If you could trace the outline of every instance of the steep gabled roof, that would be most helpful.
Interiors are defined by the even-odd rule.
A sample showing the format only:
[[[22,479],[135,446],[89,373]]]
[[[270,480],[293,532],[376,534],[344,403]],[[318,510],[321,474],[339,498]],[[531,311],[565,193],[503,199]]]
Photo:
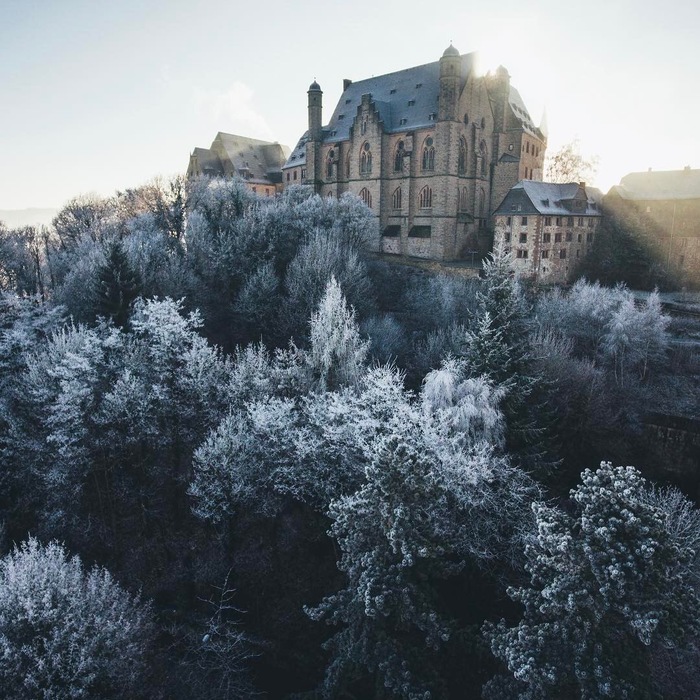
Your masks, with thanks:
[[[282,168],[287,168],[306,165],[306,145],[309,139],[308,129],[302,136],[290,154]]]
[[[653,171],[630,173],[622,178],[620,185],[611,187],[611,191],[625,199],[634,200],[654,200],[693,199],[700,198],[700,169],[686,168],[682,170],[666,171]]]
[[[536,127],[518,90],[511,85],[508,98],[509,104],[514,114],[520,121],[525,131],[539,138],[543,137],[542,132]]]
[[[217,155],[212,150],[196,147],[192,154],[196,158],[200,171],[204,174],[212,176],[215,175],[223,175],[223,167]]]
[[[380,115],[386,132],[404,131],[429,126],[434,123],[438,109],[440,66],[439,61],[430,63],[350,83],[343,92],[327,127],[328,135],[323,138],[327,142],[348,140],[350,128],[361,104],[363,95],[370,95]],[[462,55],[462,79],[465,80],[474,67],[475,53]]]
[[[517,200],[521,203],[524,199],[530,203],[529,211],[521,210],[525,213],[535,212],[542,215],[551,216],[569,216],[573,213],[571,209],[566,207],[564,203],[577,199],[577,195],[586,197],[587,205],[585,211],[577,211],[576,215],[596,216],[601,214],[596,197],[599,192],[593,188],[591,194],[581,183],[549,183],[527,180],[523,180],[514,185],[494,213],[500,215],[511,213],[510,203]]]
[[[271,172],[279,172],[289,150],[279,144],[223,132],[219,132],[212,143],[212,150],[221,148],[237,172],[242,171],[248,173],[253,179],[266,180]]]

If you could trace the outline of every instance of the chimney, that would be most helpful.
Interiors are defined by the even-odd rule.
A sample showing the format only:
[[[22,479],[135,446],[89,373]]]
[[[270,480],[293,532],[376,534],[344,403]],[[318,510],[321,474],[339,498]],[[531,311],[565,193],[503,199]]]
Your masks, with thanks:
[[[351,85],[353,81],[347,78],[343,80],[343,92]]]

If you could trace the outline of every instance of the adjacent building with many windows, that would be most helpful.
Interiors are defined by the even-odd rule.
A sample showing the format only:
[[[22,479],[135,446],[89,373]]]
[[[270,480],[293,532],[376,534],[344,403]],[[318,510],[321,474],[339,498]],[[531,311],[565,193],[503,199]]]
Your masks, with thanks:
[[[586,188],[585,183],[573,183],[559,184],[523,180],[512,188],[494,213],[494,246],[502,245],[512,250],[516,269],[521,276],[543,284],[565,283],[571,281],[577,265],[590,249],[595,239],[601,218],[600,202],[601,194],[596,188]]]
[[[344,80],[343,93],[328,123],[323,127],[321,87],[314,81],[308,91],[308,127],[282,168],[284,186],[309,183],[323,196],[339,196],[348,191],[359,196],[374,213],[377,223],[377,248],[383,252],[444,261],[458,259],[473,251],[487,252],[492,241],[488,224],[492,212],[513,185],[523,178],[541,179],[547,136],[535,126],[506,69],[501,66],[494,75],[479,75],[475,53],[462,55],[450,45],[439,61],[356,82]]]

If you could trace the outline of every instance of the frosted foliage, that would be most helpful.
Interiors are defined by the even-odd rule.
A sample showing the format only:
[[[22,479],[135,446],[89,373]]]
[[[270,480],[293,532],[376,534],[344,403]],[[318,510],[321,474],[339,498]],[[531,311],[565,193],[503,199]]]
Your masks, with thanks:
[[[483,441],[493,446],[503,447],[504,441],[504,422],[498,404],[505,395],[505,389],[495,387],[484,378],[465,378],[464,364],[453,360],[447,360],[440,369],[431,371],[424,380],[421,395],[423,409],[426,414],[431,416],[437,425],[442,426],[452,435],[463,441],[467,446]]]
[[[661,313],[660,301],[657,293],[652,293],[641,308],[637,308],[631,296],[625,298],[608,322],[603,342],[604,352],[614,366],[615,376],[619,385],[623,386],[630,372],[636,372],[640,379],[646,378],[650,365],[664,357],[668,346],[666,331],[669,319]]]
[[[29,356],[27,360],[27,384],[33,403],[39,408],[45,431],[45,441],[51,451],[53,459],[49,464],[43,466],[42,476],[52,494],[56,490],[65,496],[65,505],[78,495],[83,477],[89,466],[89,450],[87,442],[89,435],[89,427],[83,417],[96,409],[96,392],[104,361],[104,350],[103,341],[98,332],[79,326],[72,326],[60,331],[54,335],[42,353]],[[60,509],[54,514],[60,518]]]
[[[368,343],[360,338],[353,309],[348,307],[340,287],[335,278],[331,278],[316,313],[311,316],[310,338],[311,346],[308,357],[311,368],[319,389],[323,391],[345,385],[356,385],[364,370],[364,364],[368,351]]]
[[[371,286],[365,266],[354,249],[347,248],[336,238],[329,235],[327,231],[316,229],[308,238],[289,265],[285,280],[285,285],[288,297],[285,308],[285,313],[288,317],[288,323],[292,333],[298,333],[322,299],[331,278],[335,279],[342,288],[347,299],[357,308],[365,308],[370,297]]]
[[[451,626],[436,606],[436,581],[459,570],[466,558],[484,559],[504,551],[518,527],[517,522],[527,500],[527,480],[499,460],[484,443],[466,452],[451,444],[436,446],[440,434],[430,422],[427,429],[418,405],[405,404],[391,416],[365,448],[364,482],[356,492],[331,502],[330,514],[334,521],[331,531],[343,553],[339,566],[348,576],[348,586],[325,600],[309,612],[314,619],[325,619],[342,627],[328,644],[333,659],[326,676],[325,690],[331,697],[341,680],[358,665],[377,675],[378,681],[402,698],[431,698],[430,691],[440,684],[430,673],[432,655],[449,639]]]
[[[538,304],[537,313],[541,325],[555,328],[574,341],[574,350],[596,361],[609,364],[613,369],[617,383],[622,386],[633,376],[643,379],[664,359],[668,344],[667,330],[669,318],[662,313],[659,295],[654,291],[643,304],[637,306],[630,291],[623,287],[608,288],[579,279],[567,295],[557,291],[543,297]]]
[[[85,571],[78,556],[69,558],[62,546],[54,542],[44,547],[36,539],[30,539],[0,561],[0,683],[3,697],[12,700],[39,698],[56,700],[93,697],[130,698],[136,694],[150,640],[150,610],[121,588],[104,568]]]
[[[695,554],[684,540],[671,530],[669,516],[650,499],[647,485],[636,469],[603,463],[596,472],[584,471],[581,485],[570,493],[577,509],[574,518],[550,506],[536,503],[533,507],[537,523],[537,538],[526,550],[531,586],[509,590],[509,595],[524,606],[523,620],[514,628],[508,628],[504,622],[486,629],[494,654],[506,663],[515,682],[506,697],[537,698],[563,697],[604,698],[648,697],[650,683],[648,646],[654,642],[668,648],[682,645],[689,635],[698,634],[700,606],[688,564]]]

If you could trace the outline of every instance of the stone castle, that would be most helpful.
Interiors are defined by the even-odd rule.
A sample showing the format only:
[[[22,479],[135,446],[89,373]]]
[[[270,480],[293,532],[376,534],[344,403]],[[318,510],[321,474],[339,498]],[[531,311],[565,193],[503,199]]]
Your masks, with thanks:
[[[358,195],[373,213],[376,223],[376,249],[383,253],[442,262],[482,258],[495,242],[512,250],[519,274],[544,284],[571,282],[581,261],[592,248],[602,217],[601,192],[582,183],[542,183],[547,136],[544,125],[536,126],[504,66],[492,74],[479,74],[476,53],[463,54],[450,44],[438,61],[359,81],[344,80],[342,94],[326,126],[323,122],[323,92],[315,80],[308,89],[308,128],[291,153],[286,146],[219,132],[208,149],[196,148],[191,155],[187,175],[239,177],[254,193],[271,196],[294,184],[311,185],[319,195],[337,197],[347,192]],[[647,223],[646,235],[661,264],[679,281],[700,284],[700,230],[697,225],[700,197],[699,171],[688,168],[682,171],[631,173],[603,199],[608,206],[638,210]]]
[[[491,243],[487,222],[510,188],[523,179],[541,180],[547,135],[534,124],[506,69],[500,66],[494,75],[480,75],[476,68],[476,53],[462,55],[450,44],[439,61],[356,82],[345,80],[343,93],[328,123],[323,126],[322,90],[314,80],[308,91],[308,131],[303,135],[282,168],[284,186],[309,183],[320,195],[339,196],[348,191],[359,196],[376,215],[380,252],[444,261],[460,259],[470,252],[487,252]]]

